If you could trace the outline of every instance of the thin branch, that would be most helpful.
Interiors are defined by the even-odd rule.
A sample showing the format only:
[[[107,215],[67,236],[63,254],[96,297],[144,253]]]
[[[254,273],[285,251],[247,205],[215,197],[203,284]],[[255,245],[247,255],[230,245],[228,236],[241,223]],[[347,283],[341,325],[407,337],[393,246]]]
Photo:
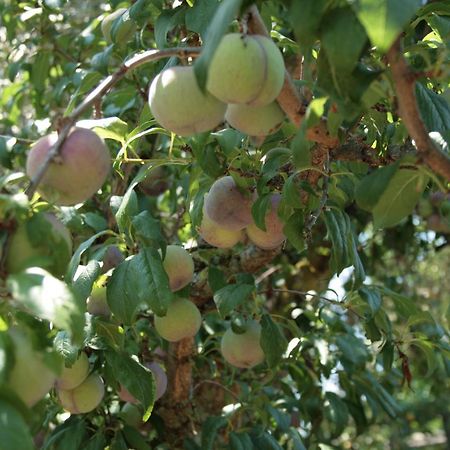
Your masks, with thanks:
[[[429,167],[435,172],[450,181],[450,157],[437,148],[429,136],[424,123],[420,115],[415,95],[416,78],[403,55],[401,44],[401,38],[399,36],[387,54],[387,59],[390,66],[397,98],[399,113],[406,127],[418,150],[418,154]]]
[[[151,50],[135,55],[127,61],[115,72],[106,78],[86,96],[82,103],[74,110],[70,116],[64,118],[64,125],[59,133],[57,141],[50,149],[42,165],[36,173],[26,191],[29,198],[35,193],[38,186],[49,167],[52,161],[58,154],[71,129],[74,125],[79,117],[101,97],[106,94],[109,90],[129,72],[147,63],[174,56],[181,58],[194,57],[198,55],[201,48],[175,48],[159,50]]]

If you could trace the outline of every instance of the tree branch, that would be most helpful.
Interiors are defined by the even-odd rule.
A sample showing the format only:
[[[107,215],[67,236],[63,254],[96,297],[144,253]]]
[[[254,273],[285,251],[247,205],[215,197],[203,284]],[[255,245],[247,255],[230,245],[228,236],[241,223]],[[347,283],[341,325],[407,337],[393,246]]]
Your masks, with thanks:
[[[401,48],[401,37],[398,37],[387,54],[387,59],[390,66],[397,98],[399,113],[406,127],[418,150],[418,154],[429,167],[435,172],[450,181],[450,157],[437,148],[430,138],[423,122],[420,116],[415,93],[416,77],[408,65]]]
[[[159,50],[151,50],[135,55],[127,61],[115,72],[106,78],[86,96],[82,103],[73,111],[71,115],[63,119],[64,124],[55,143],[50,149],[44,162],[36,173],[26,191],[28,198],[32,197],[54,158],[58,155],[61,148],[71,129],[75,124],[79,117],[100,98],[104,95],[119,81],[129,72],[147,63],[174,56],[181,58],[194,57],[200,53],[201,48],[189,47],[184,48],[174,48]]]

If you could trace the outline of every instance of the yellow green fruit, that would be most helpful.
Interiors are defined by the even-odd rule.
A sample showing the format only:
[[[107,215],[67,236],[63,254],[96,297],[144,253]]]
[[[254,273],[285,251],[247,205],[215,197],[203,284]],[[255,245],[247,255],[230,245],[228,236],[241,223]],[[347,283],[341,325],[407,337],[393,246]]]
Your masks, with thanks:
[[[74,363],[71,367],[64,367],[61,373],[57,379],[55,385],[58,389],[69,390],[73,389],[79,385],[85,380],[88,375],[89,371],[89,361],[86,353],[82,352]]]
[[[205,199],[204,210],[210,219],[222,228],[235,231],[241,230],[252,222],[251,205],[252,207],[252,199],[250,195],[246,195],[239,190],[235,182],[231,176],[225,176],[215,181]]]
[[[263,362],[265,358],[264,353],[260,345],[261,327],[259,323],[255,321],[250,321],[245,332],[241,334],[234,333],[230,327],[224,334],[221,341],[221,352],[225,360],[232,365],[239,368],[251,368]]]
[[[129,41],[133,36],[136,30],[136,25],[130,18],[128,10],[125,8],[119,8],[119,9],[105,17],[101,24],[102,33],[105,39],[109,43],[115,42],[113,43],[123,44]],[[120,18],[121,16],[121,21],[115,25],[114,33],[112,32],[115,21]]]
[[[111,311],[109,307],[107,302],[106,291],[106,286],[101,286],[94,284],[91,294],[87,300],[86,304],[87,308],[87,312],[95,316],[99,316],[108,317],[111,315]]]
[[[226,103],[234,103],[258,106],[266,105],[274,101],[280,92],[284,83],[285,69],[283,58],[281,52],[273,41],[266,37],[258,35],[245,35],[233,33],[224,36],[216,50],[209,67],[207,83],[207,90],[220,100]]]
[[[68,206],[84,202],[95,194],[103,184],[109,174],[111,167],[110,154],[102,139],[95,133],[89,129],[73,128],[64,142],[59,154],[58,161],[52,161],[38,188],[38,192],[48,201],[60,205]],[[55,133],[43,137],[37,141],[28,154],[26,166],[27,175],[31,178],[35,175],[44,162],[51,147],[57,141],[57,134]]]
[[[66,390],[58,389],[58,396],[61,404],[64,409],[73,414],[80,414],[89,412],[95,409],[101,402],[103,398],[105,389],[103,381],[100,376],[93,374],[88,377],[77,387],[71,390]]]
[[[283,223],[278,216],[277,212],[279,204],[281,200],[281,194],[272,194],[270,201],[270,205],[265,217],[265,221],[266,231],[264,231],[258,227],[255,223],[250,224],[246,229],[247,234],[249,238],[257,247],[268,250],[273,249],[279,246],[284,242],[285,238],[283,231],[284,224]]]
[[[187,136],[211,130],[218,126],[224,119],[226,105],[208,93],[204,93],[199,89],[192,66],[177,66],[166,69],[155,77],[151,84],[149,92],[149,105],[152,113],[161,126],[172,132],[182,136]]]
[[[155,328],[159,335],[170,342],[176,342],[188,337],[193,337],[198,331],[201,325],[201,315],[196,305],[189,300],[177,298],[168,306],[167,313],[164,317],[155,316]]]
[[[33,348],[31,340],[26,331],[18,328],[11,328],[8,332],[14,344],[14,350],[15,362],[8,378],[7,386],[15,392],[27,406],[31,407],[44,397],[51,389],[54,384],[56,377],[56,373],[51,370],[44,362],[44,354]]]
[[[48,271],[57,276],[60,276],[64,274],[72,254],[72,241],[69,230],[53,215],[44,213],[38,213],[28,222],[20,224],[11,237],[9,243],[5,266],[8,273],[16,273],[21,271],[28,267],[37,266],[45,267]],[[37,236],[30,238],[29,228],[34,224],[42,229],[37,231]]]
[[[142,420],[143,414],[139,407],[132,403],[126,402],[122,408],[119,414],[123,421],[128,425],[136,428],[144,422]]]
[[[230,104],[227,109],[225,117],[228,123],[234,128],[250,136],[264,136],[272,134],[279,129],[285,117],[285,114],[276,101],[263,106],[253,106],[237,104]]]
[[[192,281],[194,273],[194,263],[191,256],[183,247],[175,245],[168,245],[166,248],[166,254],[163,263],[163,267],[167,274],[169,279],[169,285],[172,292],[178,291],[188,285]]]
[[[216,222],[212,221],[203,208],[203,217],[198,231],[201,237],[209,244],[218,248],[231,248],[244,238],[244,234],[242,230],[231,230],[220,227]]]

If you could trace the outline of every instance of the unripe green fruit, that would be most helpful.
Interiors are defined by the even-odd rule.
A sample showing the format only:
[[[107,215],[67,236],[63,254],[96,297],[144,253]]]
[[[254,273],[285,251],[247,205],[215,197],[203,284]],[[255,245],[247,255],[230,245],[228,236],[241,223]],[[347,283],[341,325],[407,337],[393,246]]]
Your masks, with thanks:
[[[266,231],[261,230],[256,224],[252,223],[245,229],[250,240],[257,246],[265,250],[273,249],[279,246],[284,242],[285,238],[283,231],[283,224],[279,218],[277,212],[279,204],[281,200],[281,194],[273,194],[271,197],[269,209],[265,217]]]
[[[272,134],[279,129],[285,117],[283,110],[280,107],[276,101],[263,106],[253,106],[234,104],[228,105],[225,117],[228,123],[234,128],[242,132],[251,136],[264,136]]]
[[[58,397],[64,409],[73,414],[80,414],[89,412],[95,409],[101,402],[103,398],[105,389],[103,381],[100,376],[93,374],[87,378],[78,386],[72,390],[64,390],[58,389]]]
[[[242,230],[229,230],[221,227],[213,221],[210,218],[205,211],[205,208],[203,208],[203,215],[202,219],[201,224],[198,231],[201,236],[206,242],[215,247],[222,248],[231,248],[243,239],[244,235]]]
[[[86,304],[87,308],[87,312],[95,316],[101,316],[108,317],[111,315],[111,311],[109,307],[107,302],[106,291],[106,286],[101,286],[94,284],[91,294],[87,300]]]
[[[44,363],[44,355],[33,348],[28,335],[24,330],[16,328],[11,328],[8,332],[14,344],[15,358],[15,363],[8,377],[7,386],[15,392],[27,406],[31,407],[44,397],[51,389],[54,384],[57,375]]]
[[[136,25],[130,18],[127,8],[119,8],[119,9],[105,17],[102,22],[101,27],[102,33],[108,44],[113,43],[124,44],[130,40],[133,36],[136,30]],[[122,16],[121,22],[116,26],[118,27],[116,32],[112,34],[112,28],[116,19]]]
[[[258,35],[243,35],[235,33],[223,37],[211,61],[208,73],[207,88],[215,97],[224,102],[261,106],[266,105],[274,101],[280,92],[284,83],[285,69],[283,58],[276,44],[269,38]]]
[[[193,337],[198,331],[201,325],[201,315],[196,305],[189,300],[176,298],[168,307],[166,316],[162,317],[155,316],[155,328],[159,335],[168,341],[172,342],[176,342],[188,337]]]
[[[119,415],[124,421],[128,425],[136,428],[142,424],[142,419],[143,415],[139,407],[132,403],[126,402],[122,408]]]
[[[109,152],[103,141],[97,134],[90,130],[81,128],[73,128],[63,144],[58,157],[58,162],[52,161],[37,190],[47,201],[66,206],[84,202],[98,191],[106,179],[110,171],[111,165]],[[51,147],[57,141],[56,133],[45,136],[37,141],[28,154],[26,169],[27,175],[31,178],[35,175],[44,162]]]
[[[194,263],[191,256],[183,247],[175,245],[168,245],[166,248],[166,253],[163,262],[163,267],[167,274],[169,279],[169,286],[173,293],[185,287],[192,281],[194,273]]]
[[[155,77],[151,84],[149,92],[149,105],[152,113],[161,126],[181,136],[187,136],[211,130],[220,124],[224,119],[226,105],[208,93],[204,93],[199,89],[192,66],[177,66],[166,69]]]
[[[204,210],[210,219],[219,226],[226,229],[236,231],[244,228],[252,222],[252,217],[251,210],[252,200],[250,196],[245,196],[238,188],[235,182],[231,176],[225,176],[215,181],[205,199]]]
[[[224,359],[232,365],[239,368],[250,368],[259,364],[264,361],[265,356],[260,344],[261,331],[261,327],[257,321],[250,321],[247,325],[247,330],[242,334],[236,334],[230,327],[223,335],[221,343],[221,351]]]
[[[82,352],[78,358],[75,362],[71,367],[64,367],[61,374],[56,380],[55,384],[56,388],[65,390],[69,390],[73,389],[81,384],[85,380],[88,375],[89,371],[89,361],[86,353]]]
[[[43,261],[42,258],[55,256],[55,259],[49,260],[45,268],[50,272],[56,276],[60,276],[64,274],[72,254],[72,241],[69,230],[53,215],[44,213],[38,213],[31,220],[41,220],[45,221],[46,229],[42,230],[45,234],[40,241],[32,241],[29,236],[28,227],[33,223],[24,223],[20,224],[11,237],[9,244],[5,265],[6,269],[8,273],[16,273],[21,271],[28,267],[38,265]]]

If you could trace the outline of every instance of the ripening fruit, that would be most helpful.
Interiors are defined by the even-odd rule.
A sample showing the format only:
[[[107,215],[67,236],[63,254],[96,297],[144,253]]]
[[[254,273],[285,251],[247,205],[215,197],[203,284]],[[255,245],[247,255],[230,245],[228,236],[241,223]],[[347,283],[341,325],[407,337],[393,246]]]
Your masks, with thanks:
[[[168,307],[166,315],[162,317],[155,316],[155,328],[159,335],[168,341],[172,342],[176,342],[188,337],[193,337],[198,331],[201,325],[201,315],[196,305],[189,300],[177,298]]]
[[[221,351],[224,359],[232,365],[239,368],[250,368],[259,364],[264,361],[265,358],[264,353],[260,345],[261,327],[259,323],[252,320],[247,324],[247,328],[245,332],[241,334],[234,333],[230,327],[223,335],[221,343]]]
[[[109,152],[102,139],[95,133],[89,129],[73,128],[65,141],[59,154],[58,160],[51,163],[38,188],[38,192],[48,201],[60,205],[69,206],[84,202],[96,193],[104,183],[110,171],[111,165]],[[26,165],[27,174],[31,179],[43,164],[50,148],[57,141],[57,134],[53,133],[38,140],[29,152]]]
[[[92,374],[83,381],[82,383],[72,390],[66,390],[58,389],[58,396],[61,404],[64,409],[73,414],[80,414],[89,412],[95,409],[101,402],[103,398],[105,389],[103,379],[98,375]]]
[[[165,166],[159,166],[150,171],[150,172],[143,181],[139,183],[139,187],[142,192],[149,196],[157,196],[165,192],[169,188],[169,184],[168,180],[170,174]]]
[[[149,92],[149,104],[152,113],[161,126],[181,136],[187,136],[213,129],[224,120],[226,105],[208,93],[204,93],[199,89],[192,66],[177,66],[166,69],[155,77],[151,84]]]
[[[119,415],[126,424],[132,427],[136,428],[143,423],[142,419],[143,415],[139,407],[132,403],[128,402],[125,403],[120,412]]]
[[[252,222],[252,217],[251,210],[252,200],[250,196],[245,196],[238,188],[235,182],[231,176],[225,176],[215,181],[205,199],[204,210],[210,219],[218,225],[223,228],[236,231],[244,228]]]
[[[56,375],[44,362],[44,354],[33,348],[31,341],[25,330],[15,328],[11,328],[8,332],[14,344],[14,352],[15,360],[14,365],[8,377],[7,386],[15,392],[27,406],[31,407],[44,397],[51,389],[55,382]]]
[[[112,13],[106,16],[103,20],[101,26],[102,33],[105,39],[109,44],[113,42],[119,44],[123,44],[129,41],[133,36],[136,30],[136,24],[132,21],[126,8],[120,8]],[[120,17],[122,17],[121,22],[117,24],[117,30],[113,30],[116,32],[112,34],[112,29],[115,20]]]
[[[257,247],[268,250],[273,249],[279,246],[284,242],[285,238],[283,231],[284,224],[281,221],[277,213],[278,207],[281,200],[281,194],[273,194],[271,197],[270,205],[265,217],[266,232],[258,227],[255,223],[250,224],[246,229],[247,234],[249,238]]]
[[[163,267],[167,274],[169,279],[169,286],[173,293],[185,287],[192,281],[194,274],[194,263],[191,256],[183,247],[175,245],[168,245],[166,248],[166,253],[163,262]]]
[[[231,230],[220,227],[218,224],[211,220],[203,207],[203,217],[198,231],[201,237],[209,244],[215,247],[222,248],[231,248],[244,238],[244,234],[242,230]]]
[[[8,273],[16,273],[21,271],[28,267],[36,266],[40,266],[44,267],[55,276],[60,276],[64,274],[72,254],[72,239],[69,231],[55,216],[45,213],[37,213],[29,222],[20,224],[11,237],[9,244],[5,265],[6,269]],[[28,231],[33,224],[38,225],[41,229],[35,231],[37,235],[30,238]]]
[[[155,401],[159,400],[163,395],[166,392],[168,383],[166,372],[160,364],[156,362],[152,362],[144,364],[151,371],[153,375],[153,379],[156,385],[155,388]],[[117,394],[121,400],[135,404],[139,402],[123,385],[120,385],[120,389]]]
[[[255,35],[244,35],[233,33],[223,37],[211,61],[208,74],[207,90],[220,100],[226,103],[234,103],[258,106],[266,105],[274,101],[280,92],[284,83],[285,69],[283,58],[281,52],[273,41],[265,36]]]
[[[86,304],[87,308],[87,312],[95,316],[99,316],[108,317],[111,315],[111,311],[109,307],[107,302],[106,291],[106,286],[102,286],[94,284],[91,294],[87,300]]]
[[[82,352],[74,363],[71,367],[64,367],[60,375],[56,380],[55,384],[56,388],[60,389],[69,390],[73,389],[79,385],[85,380],[88,375],[89,371],[89,361],[86,353]]]
[[[280,107],[276,101],[263,106],[252,106],[236,104],[230,104],[227,109],[225,117],[228,123],[234,128],[250,136],[267,136],[277,131],[280,127],[285,117],[283,110]]]

